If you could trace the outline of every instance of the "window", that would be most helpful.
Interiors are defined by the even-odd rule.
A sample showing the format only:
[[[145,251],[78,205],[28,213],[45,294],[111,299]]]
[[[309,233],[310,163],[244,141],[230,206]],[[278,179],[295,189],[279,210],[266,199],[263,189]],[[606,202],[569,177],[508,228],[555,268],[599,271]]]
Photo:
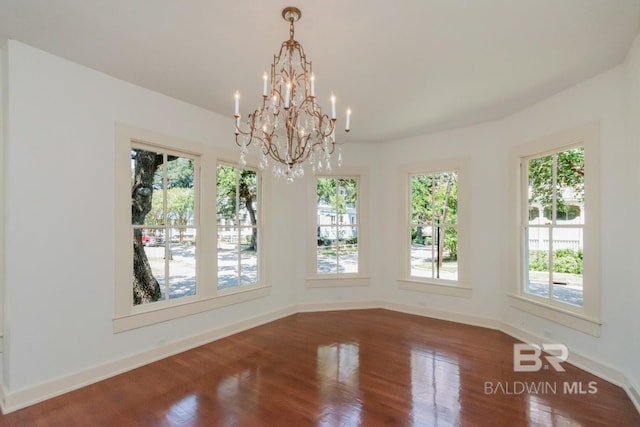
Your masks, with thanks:
[[[258,201],[259,193],[258,176],[256,171],[248,169],[241,169],[230,165],[219,164],[217,168],[217,215],[218,249],[217,253],[218,267],[218,278],[217,287],[220,290],[258,283],[258,258],[259,222]]]
[[[318,178],[316,187],[317,201],[317,275],[330,274],[358,273],[358,180],[354,178]]]
[[[584,217],[580,216],[581,209],[573,203],[584,204],[584,182],[585,170],[583,145],[539,156],[534,156],[523,159],[523,174],[522,181],[527,184],[527,211],[534,209],[534,205],[543,206],[544,218],[527,219],[523,221],[524,245],[525,274],[524,291],[529,295],[579,307],[583,306],[583,263]]]
[[[196,254],[197,220],[196,197],[198,186],[198,180],[194,171],[199,168],[199,158],[187,154],[162,150],[139,144],[133,144],[131,152],[131,218],[133,241],[133,304],[135,305],[181,298],[196,294]]]
[[[307,265],[308,276],[306,282],[308,287],[349,286],[369,286],[368,213],[365,208],[368,204],[368,173],[365,169],[342,166],[339,175],[317,176],[307,181],[308,198]]]
[[[458,253],[457,200],[458,174],[456,170],[427,174],[415,174],[411,176],[411,222],[409,226],[411,231],[411,277],[457,281],[458,277],[457,261]]]
[[[403,289],[414,290],[460,296],[470,296],[469,279],[469,260],[468,241],[470,218],[468,186],[469,158],[453,158],[402,166],[400,172],[400,206],[404,206],[405,211],[399,236],[402,240],[403,252],[399,258],[400,270],[399,286]]]
[[[518,223],[518,279],[512,288],[510,303],[518,308],[596,336],[600,334],[599,231],[599,129],[597,124],[590,124],[553,135],[513,149],[514,160],[518,165],[518,177],[514,177],[513,182],[519,182],[518,197],[519,210]]]
[[[262,202],[261,197],[262,177],[252,166],[241,169],[222,162],[226,159],[234,159],[237,155],[217,148],[119,124],[116,127],[115,186],[115,315],[113,321],[113,331],[119,332],[266,296],[270,292],[265,277],[260,247]]]

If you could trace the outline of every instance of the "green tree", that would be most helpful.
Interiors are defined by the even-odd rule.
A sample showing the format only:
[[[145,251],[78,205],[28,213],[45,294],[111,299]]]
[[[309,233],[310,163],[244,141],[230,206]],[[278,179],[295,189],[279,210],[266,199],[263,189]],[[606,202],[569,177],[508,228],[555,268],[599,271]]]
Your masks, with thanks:
[[[356,206],[357,202],[357,180],[350,178],[319,178],[317,181],[317,195],[318,201],[322,201],[328,205],[336,208],[338,216],[347,213],[347,208]]]
[[[554,194],[556,198],[556,211],[566,213],[569,209],[564,199],[569,189],[571,193],[571,198],[579,201],[584,201],[584,177],[585,173],[584,154],[584,147],[578,147],[550,155],[528,160],[528,175],[530,192],[529,199],[529,204],[538,203],[544,206],[552,206]],[[554,163],[555,165],[555,181],[554,178]]]
[[[413,238],[414,242],[424,243],[423,226],[435,226],[444,232],[444,236],[438,239],[438,261],[441,267],[445,248],[449,253],[452,259],[457,259],[457,233],[454,227],[438,226],[442,224],[457,224],[457,173],[452,171],[435,174],[417,175],[412,177],[411,193],[412,201],[412,221],[417,227],[416,234]]]
[[[237,216],[243,208],[247,210],[252,227],[252,231],[250,243],[248,250],[257,251],[257,221],[256,206],[258,190],[257,185],[257,176],[255,171],[220,165],[217,170],[217,212],[220,217],[230,220],[235,221]]]
[[[194,193],[192,188],[173,187],[167,190],[167,215],[170,225],[175,226],[179,231],[179,241],[182,242],[184,237],[184,226],[188,225],[193,217],[194,201]]]

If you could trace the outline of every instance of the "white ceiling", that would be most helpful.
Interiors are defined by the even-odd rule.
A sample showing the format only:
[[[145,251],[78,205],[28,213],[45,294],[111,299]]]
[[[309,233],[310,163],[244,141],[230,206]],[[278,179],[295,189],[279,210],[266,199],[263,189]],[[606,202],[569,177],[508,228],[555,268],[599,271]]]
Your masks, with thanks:
[[[313,65],[316,76],[316,91],[322,105],[328,108],[330,90],[336,93],[339,111],[349,105],[353,111],[350,141],[382,141],[493,120],[513,112],[621,63],[639,27],[640,0],[327,0],[319,1],[283,0],[0,0],[0,39],[15,39],[103,72],[231,117],[233,110],[233,94],[237,88],[243,95],[241,111],[245,115],[258,105],[262,88],[262,72],[267,70],[282,41],[288,39],[288,24],[280,17],[284,6],[297,6],[303,11],[294,33]]]

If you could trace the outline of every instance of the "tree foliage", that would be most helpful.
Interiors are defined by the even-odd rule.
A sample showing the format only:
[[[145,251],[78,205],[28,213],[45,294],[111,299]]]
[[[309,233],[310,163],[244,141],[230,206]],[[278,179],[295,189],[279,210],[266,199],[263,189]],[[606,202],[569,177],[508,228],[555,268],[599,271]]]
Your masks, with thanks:
[[[449,253],[449,258],[457,259],[457,242],[458,238],[456,228],[446,225],[457,224],[457,202],[458,196],[457,175],[455,171],[434,174],[414,175],[411,180],[412,222],[416,228],[415,235],[411,237],[415,243],[425,243],[424,228],[429,227],[433,230],[432,244],[438,244],[438,260],[441,265],[445,248]],[[440,235],[444,232],[444,236]]]
[[[530,159],[528,163],[528,175],[530,192],[529,199],[530,204],[538,203],[544,206],[552,206],[554,193],[556,198],[556,208],[558,212],[567,212],[568,208],[565,199],[584,201],[584,177],[585,173],[584,154],[584,147],[577,147],[551,155]]]
[[[352,178],[318,178],[317,183],[317,193],[318,203],[323,202],[328,205],[335,208],[339,218],[347,212],[347,208],[356,206],[357,202],[357,180]]]

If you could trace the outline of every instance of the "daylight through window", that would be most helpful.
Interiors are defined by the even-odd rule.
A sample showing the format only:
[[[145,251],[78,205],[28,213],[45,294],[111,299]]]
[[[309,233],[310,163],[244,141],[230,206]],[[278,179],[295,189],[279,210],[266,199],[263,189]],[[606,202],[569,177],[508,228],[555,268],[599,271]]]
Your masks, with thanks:
[[[527,158],[525,164],[523,182],[528,183],[526,195],[529,215],[524,222],[524,244],[525,276],[524,291],[531,296],[582,307],[583,303],[583,251],[585,222],[584,209],[584,188],[585,178],[584,147],[576,147],[538,157]],[[531,211],[542,212],[544,215],[531,215]]]
[[[411,203],[410,228],[410,276],[419,278],[458,281],[458,171],[445,171],[437,173],[411,175],[410,199]]]
[[[351,273],[358,273],[359,258],[358,237],[358,180],[354,178],[333,178],[317,178],[316,194],[317,224],[317,274],[321,275]]]
[[[255,170],[243,169],[228,165],[219,164],[217,168],[217,216],[218,246],[217,250],[218,270],[218,289],[221,290],[254,284],[258,283],[258,264],[259,216],[259,185],[258,176]]]
[[[197,213],[195,196],[198,183],[194,171],[198,159],[181,153],[164,151],[144,146],[134,146],[131,150],[131,218],[133,241],[133,303],[136,305],[190,296],[196,294],[196,257]]]

